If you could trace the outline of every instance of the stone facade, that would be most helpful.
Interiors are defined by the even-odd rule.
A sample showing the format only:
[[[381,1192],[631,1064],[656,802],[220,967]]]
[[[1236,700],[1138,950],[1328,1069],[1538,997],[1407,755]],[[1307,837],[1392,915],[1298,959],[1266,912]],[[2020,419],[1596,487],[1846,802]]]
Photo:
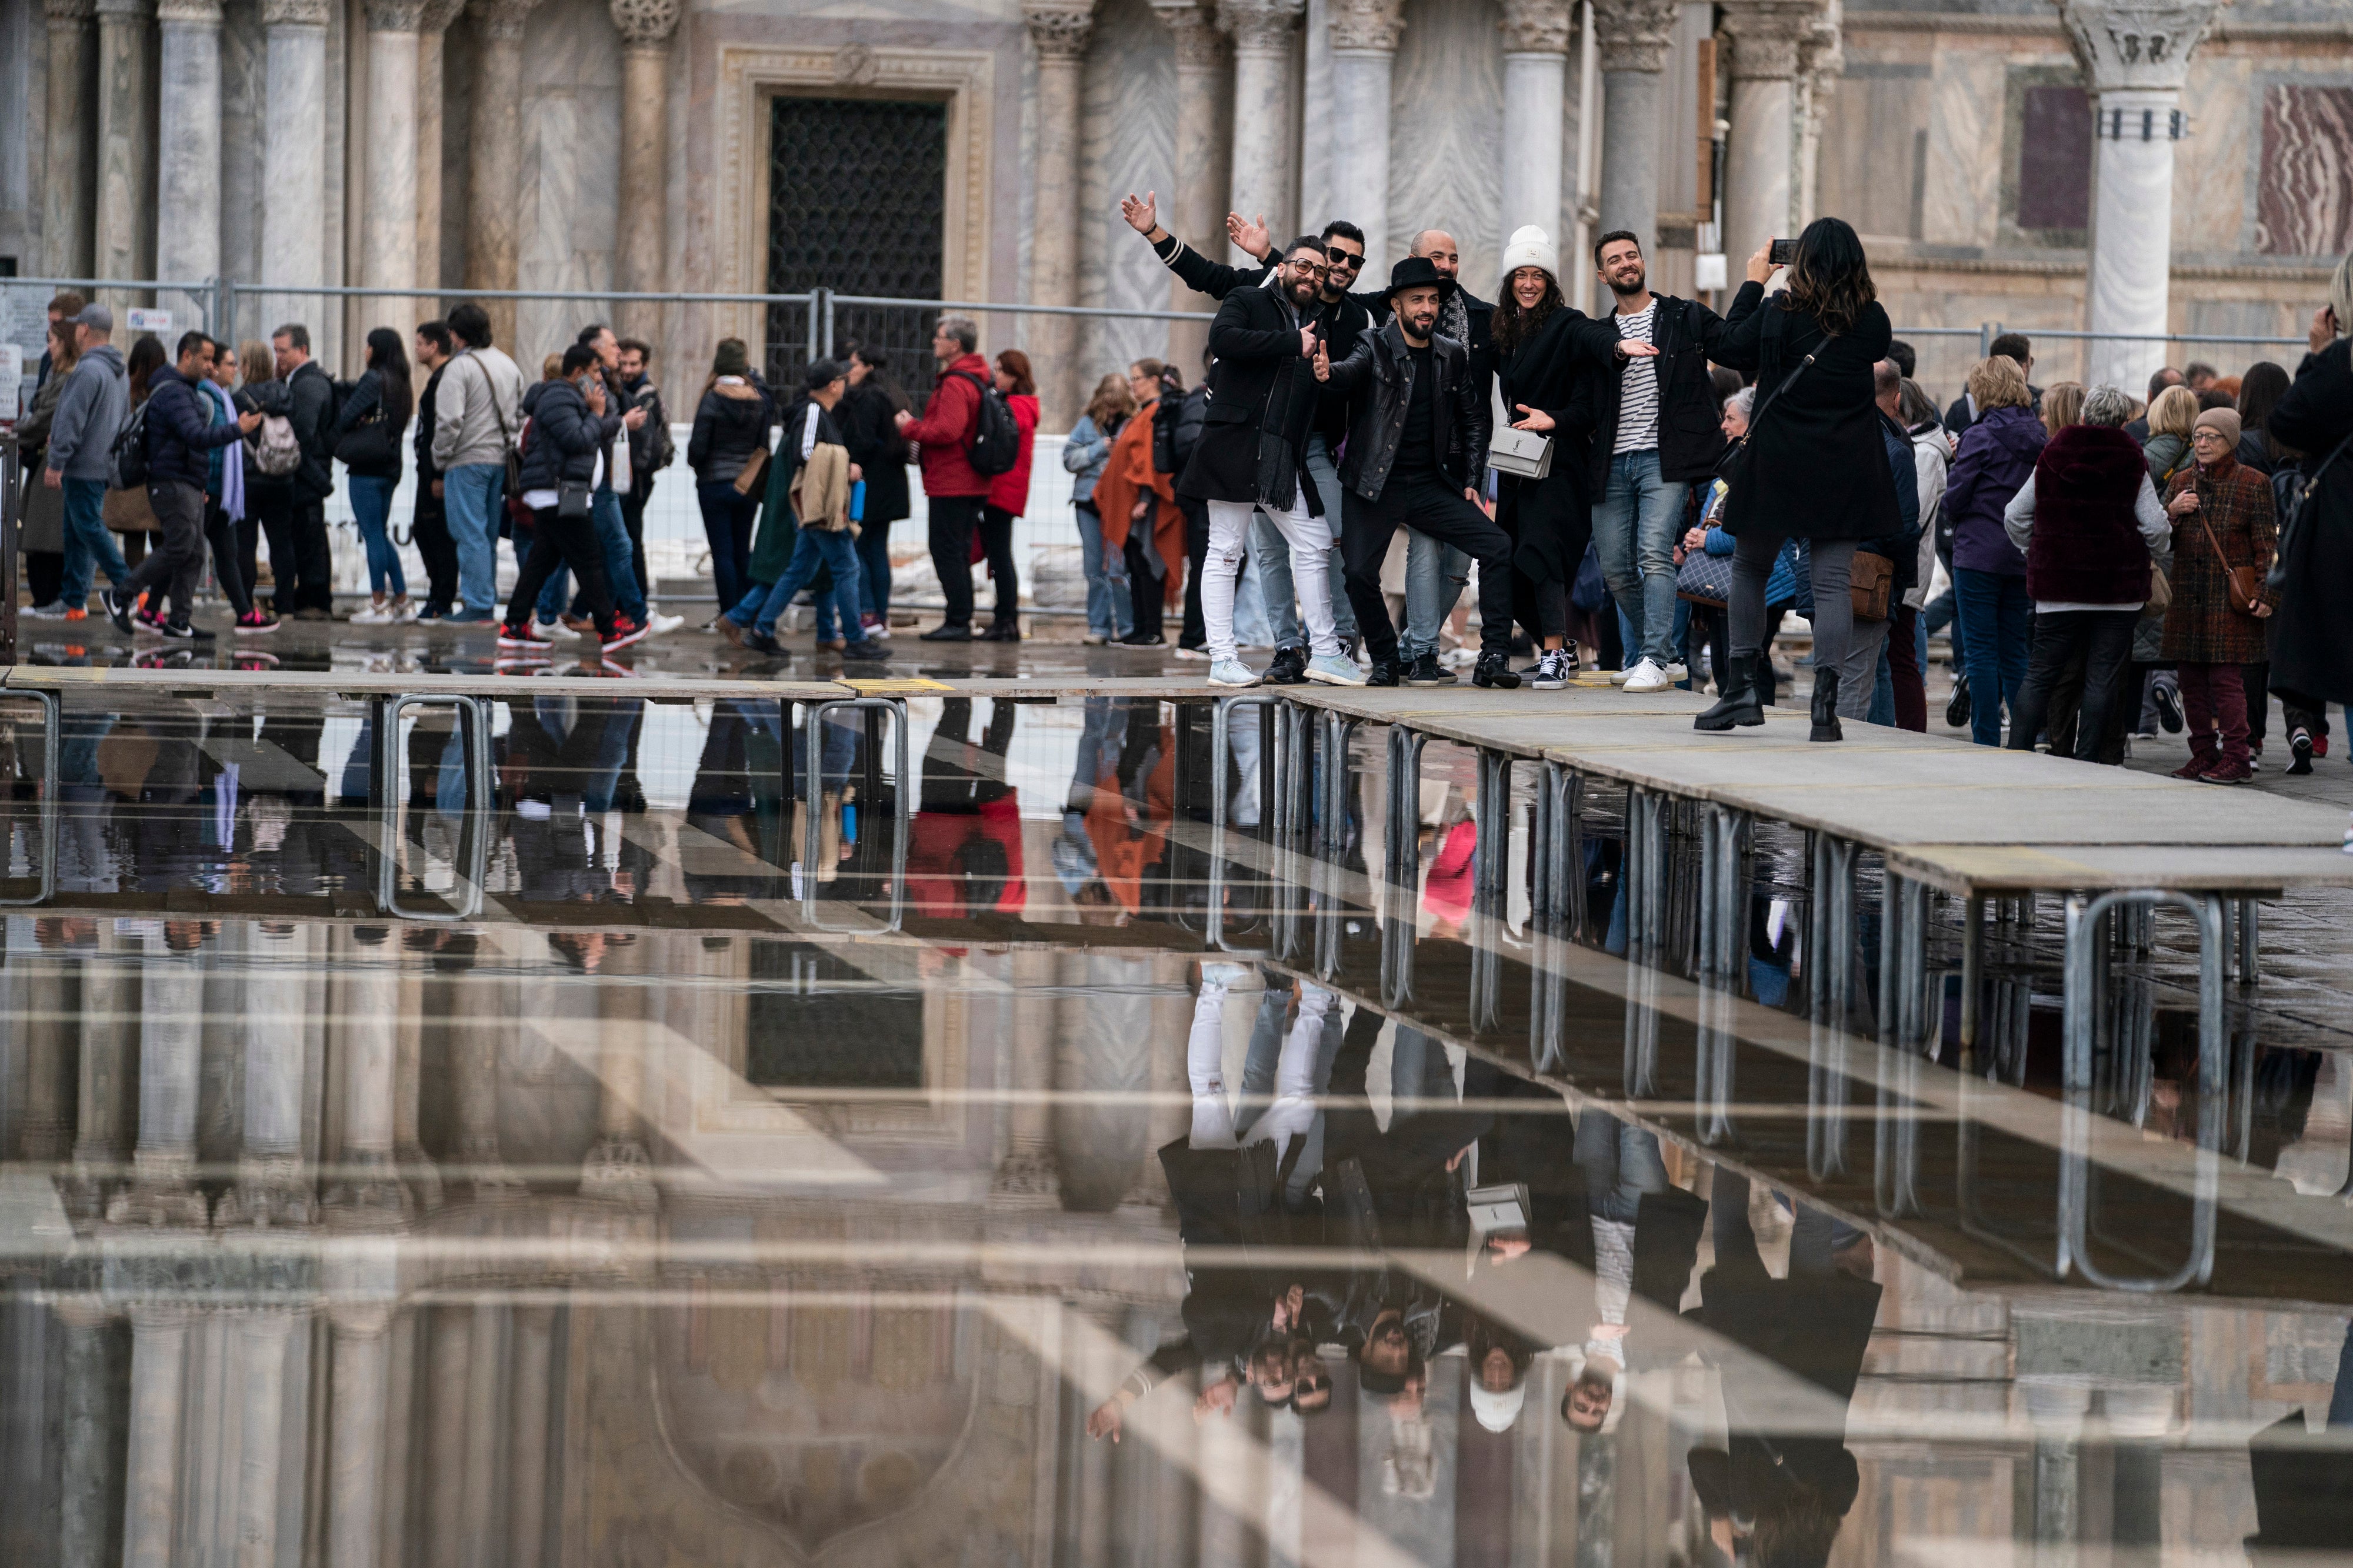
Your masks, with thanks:
[[[2171,264],[2105,285],[2136,321],[2220,336],[2291,336],[2322,271],[2353,239],[2353,77],[2340,14],[2316,0],[2242,0],[2216,16],[2205,0],[1923,0],[1882,9],[1815,0],[0,0],[0,250],[23,275],[221,276],[288,291],[244,299],[234,336],[304,316],[342,366],[364,328],[466,289],[550,289],[584,298],[499,305],[493,319],[528,363],[595,316],[654,338],[672,384],[691,382],[723,332],[768,337],[769,312],[753,304],[611,302],[617,291],[757,292],[766,289],[767,100],[775,95],[926,98],[947,105],[940,293],[956,300],[1192,310],[1116,216],[1119,195],[1155,189],[1170,226],[1214,253],[1229,203],[1288,232],[1340,215],[1368,223],[1376,272],[1427,226],[1454,233],[1471,288],[1492,296],[1504,237],[1525,221],[1552,228],[1567,257],[1603,225],[1652,235],[1656,280],[1688,289],[1695,252],[1744,247],[1821,212],[1857,223],[1902,325],[2079,330],[2108,320],[2088,300],[2098,162],[2125,223],[2169,189]],[[1147,352],[1195,364],[1198,328],[1148,321],[1071,321],[1000,311],[983,321],[990,345],[1021,342],[1044,360],[1050,425],[1105,371]],[[2158,92],[2162,147],[2131,133],[2074,143],[2091,110],[2087,89],[2116,112]],[[1934,378],[1949,384],[1975,339],[1922,340]],[[298,290],[342,283],[417,292],[344,305]],[[2124,58],[2163,32],[2166,83]],[[2075,374],[2081,353],[2052,339],[2044,371]],[[2202,356],[2237,363],[2268,350],[2216,343]]]

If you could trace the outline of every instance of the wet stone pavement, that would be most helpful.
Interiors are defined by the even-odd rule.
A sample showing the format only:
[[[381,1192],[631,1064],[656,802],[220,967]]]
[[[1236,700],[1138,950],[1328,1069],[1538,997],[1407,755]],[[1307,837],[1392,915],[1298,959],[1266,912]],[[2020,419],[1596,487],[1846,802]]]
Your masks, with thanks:
[[[2228,996],[2226,1064],[2199,1062],[2195,936],[2171,914],[2110,967],[2089,1095],[2061,1090],[2057,901],[1990,931],[1975,1044],[1963,1051],[1957,911],[1931,900],[1925,1042],[1898,1049],[1879,971],[1876,858],[1863,854],[1852,996],[1817,1006],[1800,834],[1757,829],[1736,975],[1701,973],[1695,825],[1671,817],[1663,939],[1629,940],[1622,794],[1590,789],[1567,912],[1532,916],[1523,779],[1503,899],[1474,897],[1478,772],[1468,752],[1430,744],[1408,833],[1392,836],[1378,729],[1359,735],[1333,850],[1275,839],[1266,731],[1248,714],[1219,776],[1205,706],[1138,698],[1029,701],[913,696],[903,779],[892,720],[849,712],[816,733],[772,701],[663,701],[665,676],[838,674],[807,654],[775,668],[684,636],[493,710],[489,813],[448,710],[407,710],[389,800],[372,800],[368,710],[328,695],[153,692],[67,703],[52,806],[42,809],[37,710],[0,695],[9,899],[0,983],[0,1563],[36,1564],[998,1564],[2201,1563],[2353,1561],[2353,901],[2316,892],[2263,904],[2262,980]],[[1197,673],[1127,653],[1041,645],[920,653],[903,640],[901,675]],[[279,668],[488,668],[458,636],[388,630],[372,649],[286,637]]]

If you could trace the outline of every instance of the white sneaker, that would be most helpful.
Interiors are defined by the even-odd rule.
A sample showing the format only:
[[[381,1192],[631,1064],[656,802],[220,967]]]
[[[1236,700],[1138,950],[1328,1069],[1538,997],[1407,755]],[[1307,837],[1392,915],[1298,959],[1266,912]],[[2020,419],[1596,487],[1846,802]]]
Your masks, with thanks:
[[[1205,650],[1189,648],[1179,646],[1172,650],[1174,658],[1184,661],[1210,661],[1211,656]]]
[[[560,618],[553,622],[533,620],[533,624],[549,643],[577,638],[585,635],[570,626]]]
[[[394,617],[388,606],[372,602],[369,606],[354,612],[350,617],[350,624],[372,626],[391,624]]]
[[[1664,668],[1664,674],[1670,684],[1679,683],[1689,679],[1689,670],[1683,661],[1672,661]]]
[[[1667,689],[1671,683],[1667,672],[1652,660],[1644,658],[1624,674],[1623,689],[1630,694],[1651,693]]]
[[[1214,686],[1238,689],[1253,687],[1259,684],[1261,677],[1237,658],[1214,660],[1207,679],[1208,683]]]
[[[676,630],[685,625],[684,616],[666,615],[657,612],[649,612],[647,624],[647,636],[663,635]]]
[[[405,595],[387,605],[387,618],[391,624],[413,624],[418,619],[422,606]]]

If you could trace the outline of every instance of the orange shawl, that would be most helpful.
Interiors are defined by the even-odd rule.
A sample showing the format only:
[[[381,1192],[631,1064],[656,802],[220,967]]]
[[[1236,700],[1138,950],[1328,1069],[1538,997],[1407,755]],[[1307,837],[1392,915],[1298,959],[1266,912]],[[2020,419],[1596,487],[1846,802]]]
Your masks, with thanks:
[[[1093,495],[1107,547],[1124,550],[1131,527],[1133,510],[1140,495],[1147,491],[1157,498],[1152,534],[1154,545],[1166,571],[1165,581],[1166,602],[1172,606],[1181,602],[1184,585],[1181,565],[1187,560],[1184,518],[1174,499],[1172,476],[1157,472],[1153,464],[1152,424],[1166,402],[1159,399],[1125,422],[1113,442]]]

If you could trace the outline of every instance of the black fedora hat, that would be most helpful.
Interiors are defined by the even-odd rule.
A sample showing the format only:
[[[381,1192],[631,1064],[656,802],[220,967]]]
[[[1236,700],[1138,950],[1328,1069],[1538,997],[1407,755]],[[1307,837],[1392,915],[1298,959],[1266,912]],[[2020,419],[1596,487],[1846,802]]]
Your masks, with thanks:
[[[1458,287],[1455,280],[1440,273],[1431,260],[1425,257],[1409,256],[1393,264],[1389,283],[1383,297],[1393,301],[1396,295],[1403,289],[1419,287],[1438,287],[1441,301],[1452,295]]]

